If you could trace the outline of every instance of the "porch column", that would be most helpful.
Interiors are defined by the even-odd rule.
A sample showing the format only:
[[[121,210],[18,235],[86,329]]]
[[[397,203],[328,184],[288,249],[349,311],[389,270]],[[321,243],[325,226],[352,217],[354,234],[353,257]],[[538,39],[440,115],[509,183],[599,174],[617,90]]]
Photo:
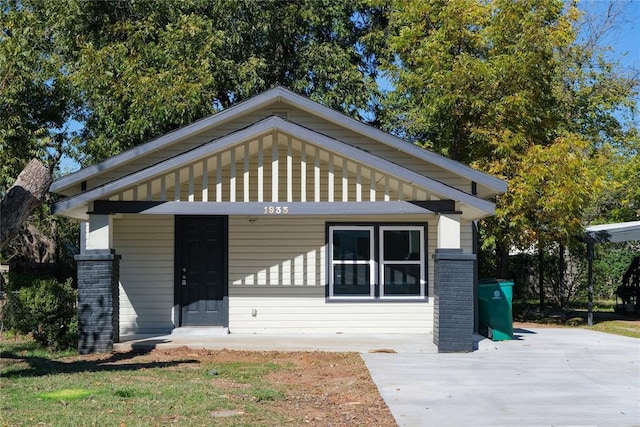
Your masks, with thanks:
[[[108,215],[97,215],[91,214],[89,223],[80,225],[85,227],[83,232],[85,245],[81,250],[81,254],[75,256],[78,278],[78,349],[81,354],[112,351],[114,342],[119,342],[119,257],[112,248],[112,218]]]
[[[434,263],[434,342],[437,346],[439,352],[468,352],[473,351],[474,302],[473,297],[475,254],[465,254],[460,247],[460,222],[459,215],[442,215],[438,216],[438,247],[433,255]]]

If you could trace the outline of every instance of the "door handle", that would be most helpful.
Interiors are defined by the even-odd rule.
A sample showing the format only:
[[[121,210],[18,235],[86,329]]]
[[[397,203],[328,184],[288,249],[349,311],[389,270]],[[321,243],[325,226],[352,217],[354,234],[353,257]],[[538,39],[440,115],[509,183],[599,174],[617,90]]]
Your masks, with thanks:
[[[184,266],[182,269],[181,284],[182,286],[186,286],[187,284],[186,277],[186,269]]]

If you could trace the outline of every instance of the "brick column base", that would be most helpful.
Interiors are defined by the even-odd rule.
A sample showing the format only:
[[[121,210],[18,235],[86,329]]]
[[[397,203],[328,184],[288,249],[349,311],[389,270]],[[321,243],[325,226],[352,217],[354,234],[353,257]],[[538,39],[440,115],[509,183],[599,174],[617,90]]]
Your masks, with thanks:
[[[437,249],[433,256],[434,262],[434,342],[437,346],[440,353],[449,352],[473,352],[474,303],[473,298],[474,276],[474,267],[476,255],[468,254],[463,254],[462,249]]]
[[[112,250],[107,249],[103,250],[87,250],[85,254],[76,255],[78,282],[78,350],[80,354],[109,352],[113,350],[113,343],[119,341],[119,261],[121,257]]]

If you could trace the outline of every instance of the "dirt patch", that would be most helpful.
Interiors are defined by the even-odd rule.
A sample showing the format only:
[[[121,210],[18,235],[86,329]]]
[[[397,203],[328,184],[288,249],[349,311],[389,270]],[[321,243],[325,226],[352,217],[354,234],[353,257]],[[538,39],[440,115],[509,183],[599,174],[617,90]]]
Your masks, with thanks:
[[[255,363],[276,364],[282,368],[264,375],[263,380],[282,391],[285,397],[266,402],[270,410],[281,414],[288,425],[347,426],[361,425],[378,426],[395,426],[396,424],[388,408],[379,394],[361,357],[355,353],[299,352],[265,352],[196,350],[185,348],[155,350],[132,357],[113,358],[113,354],[108,356],[110,365],[153,362],[160,363],[187,361],[198,361],[193,366],[222,366],[227,363]],[[215,381],[217,387],[231,389],[243,386],[224,378],[216,378],[216,372],[212,368],[211,381]],[[66,358],[65,361],[100,362],[106,355],[90,355]],[[221,412],[212,416],[233,418],[236,414]]]

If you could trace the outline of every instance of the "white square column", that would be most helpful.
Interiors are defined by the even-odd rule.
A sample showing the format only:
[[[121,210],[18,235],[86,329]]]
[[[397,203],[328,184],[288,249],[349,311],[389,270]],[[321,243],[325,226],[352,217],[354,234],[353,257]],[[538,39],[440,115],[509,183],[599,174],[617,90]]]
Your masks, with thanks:
[[[108,249],[112,248],[113,238],[113,216],[108,214],[89,214],[89,223],[81,223],[81,245],[84,241],[84,247],[81,247],[81,253],[83,253],[87,250],[104,249]]]
[[[460,214],[438,214],[437,235],[437,248],[442,249],[457,249],[461,248],[461,237]]]

